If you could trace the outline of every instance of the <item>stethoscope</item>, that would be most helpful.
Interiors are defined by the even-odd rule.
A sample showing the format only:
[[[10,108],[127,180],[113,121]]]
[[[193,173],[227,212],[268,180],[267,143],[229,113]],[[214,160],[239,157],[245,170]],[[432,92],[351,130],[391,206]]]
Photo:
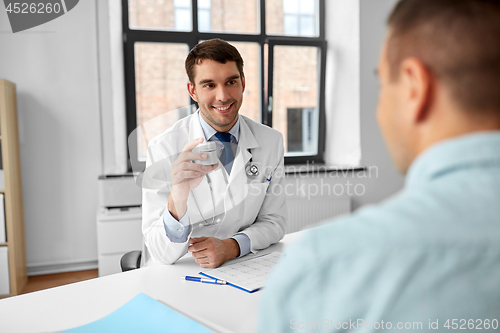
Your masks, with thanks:
[[[247,163],[245,168],[246,174],[248,178],[254,178],[259,175],[259,170],[256,164],[254,163],[253,162],[251,157],[248,163]],[[269,182],[270,182],[272,178],[272,174],[271,172],[267,178],[266,176],[266,180]]]
[[[249,161],[247,164],[246,163],[245,170],[247,177],[252,178],[253,178],[259,175],[259,171],[258,167],[254,164],[252,158],[251,157]]]

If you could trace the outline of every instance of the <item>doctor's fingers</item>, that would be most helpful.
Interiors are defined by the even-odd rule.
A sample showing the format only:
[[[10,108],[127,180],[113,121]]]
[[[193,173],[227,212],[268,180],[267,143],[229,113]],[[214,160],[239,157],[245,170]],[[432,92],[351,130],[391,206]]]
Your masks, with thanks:
[[[198,263],[198,260],[202,262],[206,262],[209,261],[209,252],[205,250],[197,252],[192,252],[192,256]]]
[[[182,150],[184,151],[182,152],[190,151],[198,145],[204,141],[204,138],[200,137],[200,138],[195,139],[185,144],[185,145]]]
[[[189,162],[193,160],[204,160],[208,159],[208,154],[206,153],[193,152],[189,151],[184,151],[178,156],[176,160],[173,164],[175,163],[179,164],[185,162]]]
[[[207,259],[200,259],[199,262],[196,262],[203,268],[216,268],[222,265],[225,262],[220,261],[215,258],[210,259],[206,258]]]
[[[202,236],[203,237],[193,237],[189,238],[189,244],[194,244],[202,242],[208,239],[210,237],[206,237]]]
[[[173,166],[171,173],[172,176],[176,176],[179,172],[186,171],[195,171],[200,172],[204,174],[214,169],[214,165],[205,166],[200,164],[187,162],[184,162]]]
[[[195,257],[195,254],[197,254],[197,253],[193,253],[193,257],[198,264],[200,264],[201,267],[206,268],[214,268],[220,266],[223,262],[216,257],[212,253],[206,256],[199,256]],[[202,251],[205,252],[207,251]]]
[[[180,171],[173,177],[172,181],[173,185],[192,180],[193,179],[199,178],[204,176],[206,174],[203,172],[195,171],[183,170],[181,171]]]
[[[206,251],[210,249],[210,245],[209,242],[204,241],[202,242],[193,244],[188,247],[188,251],[193,253],[198,252]],[[204,254],[206,255],[209,253],[207,252]]]

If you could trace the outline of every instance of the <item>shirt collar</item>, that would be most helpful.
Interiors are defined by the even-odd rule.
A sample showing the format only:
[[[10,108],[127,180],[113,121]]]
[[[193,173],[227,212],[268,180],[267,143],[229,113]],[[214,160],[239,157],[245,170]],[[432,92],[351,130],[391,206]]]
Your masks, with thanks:
[[[201,113],[199,110],[199,120],[206,139],[208,142],[217,132],[214,128],[205,121],[201,115]],[[240,124],[240,118],[238,114],[238,118],[237,121],[229,131],[229,132],[236,140],[236,142],[239,142]]]
[[[424,182],[428,182],[448,173],[467,168],[475,168],[495,165],[500,166],[500,131],[483,131],[465,135],[445,140],[431,146],[417,157],[410,167],[406,179],[406,186],[412,186]]]

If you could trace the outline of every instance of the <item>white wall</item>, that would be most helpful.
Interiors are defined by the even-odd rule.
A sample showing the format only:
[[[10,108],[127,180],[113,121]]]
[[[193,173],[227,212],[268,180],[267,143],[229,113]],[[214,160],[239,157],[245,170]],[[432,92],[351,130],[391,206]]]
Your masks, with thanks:
[[[102,135],[103,168],[105,174],[122,174],[127,172],[127,143],[125,139],[126,135],[125,100],[124,64],[122,34],[121,7],[121,0],[108,0],[106,1],[97,1],[97,13],[99,68],[99,73],[101,109],[101,122],[103,130]]]
[[[369,168],[367,172],[333,173],[314,175],[288,177],[287,183],[292,183],[299,187],[305,185],[310,188],[313,194],[317,188],[339,192],[343,189],[345,195],[349,190],[352,194],[352,202],[353,210],[368,204],[377,203],[399,191],[403,186],[404,178],[395,170],[376,120],[376,109],[378,100],[379,84],[374,72],[378,65],[378,60],[386,29],[385,20],[397,0],[326,0],[326,33],[329,53],[327,67],[327,74],[335,74],[335,77],[327,78],[327,156],[331,162],[352,165],[361,158],[359,165]],[[356,145],[360,142],[361,151],[360,157]],[[336,131],[344,131],[340,136]]]
[[[326,89],[325,100],[327,131],[326,135],[325,162],[330,165],[359,166],[361,161],[360,124],[360,6],[359,0],[331,0],[326,2],[326,9],[325,36],[327,44]]]
[[[12,34],[4,7],[0,11],[0,76],[17,84],[17,98],[26,244],[28,270],[31,275],[40,269],[47,270],[55,269],[62,264],[68,269],[74,266],[80,268],[95,267],[97,254],[96,243],[96,221],[97,187],[96,180],[102,169],[97,57],[96,18],[96,0],[81,1],[70,12],[52,21],[24,32]]]
[[[387,17],[397,0],[360,0],[361,47],[360,51],[361,57],[360,69],[361,85],[361,132],[362,154],[362,165],[378,167],[380,177],[367,179],[365,183],[367,190],[366,195],[357,202],[358,206],[379,201],[393,194],[402,188],[404,179],[396,170],[392,162],[376,120],[376,109],[378,101],[379,83],[374,71],[378,66],[379,56],[386,31],[385,21]]]
[[[100,173],[123,172],[125,151],[124,111],[121,54],[120,32],[109,28],[108,22],[114,22],[119,0],[86,0],[79,2],[75,8],[58,19],[21,33],[12,34],[5,11],[0,10],[0,76],[17,84],[21,158],[28,270],[29,274],[76,269],[95,268],[97,255],[95,219],[97,204],[97,178]],[[378,57],[385,29],[385,19],[395,0],[327,0],[327,21],[330,54],[328,72],[338,76],[328,79],[327,95],[331,108],[328,122],[329,140],[340,124],[355,121],[351,125],[357,132],[353,140],[331,143],[330,157],[343,150],[355,152],[350,157],[353,163],[361,158],[361,165],[372,167],[369,178],[363,178],[357,173],[340,174],[340,178],[331,178],[327,175],[291,176],[286,181],[299,185],[341,184],[347,190],[349,184],[363,186],[364,193],[353,197],[353,208],[381,201],[401,188],[404,180],[394,169],[375,119],[378,90],[378,84],[373,72],[377,65]],[[332,22],[335,16],[346,26],[346,34]],[[361,146],[361,155],[352,148],[356,139]]]

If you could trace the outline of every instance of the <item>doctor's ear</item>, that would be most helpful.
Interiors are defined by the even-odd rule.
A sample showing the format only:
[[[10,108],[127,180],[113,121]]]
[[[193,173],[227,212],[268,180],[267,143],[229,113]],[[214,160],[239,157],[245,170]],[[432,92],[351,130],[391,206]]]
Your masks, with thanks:
[[[246,82],[245,81],[245,76],[243,72],[241,75],[242,89],[243,93],[245,90],[245,86]]]
[[[194,101],[198,102],[195,90],[195,88],[194,84],[190,81],[188,81],[187,86],[188,93],[189,93],[191,97]]]

